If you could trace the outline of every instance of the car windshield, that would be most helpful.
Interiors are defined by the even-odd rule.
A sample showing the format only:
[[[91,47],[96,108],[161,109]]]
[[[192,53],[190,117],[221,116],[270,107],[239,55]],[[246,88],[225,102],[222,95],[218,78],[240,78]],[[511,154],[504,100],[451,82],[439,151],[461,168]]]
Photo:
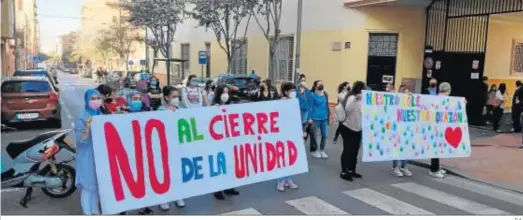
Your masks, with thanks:
[[[226,82],[228,84],[230,84],[238,87],[243,88],[247,87],[249,84],[253,79],[254,78],[228,78]]]
[[[50,76],[48,72],[44,71],[16,71],[13,76],[31,76],[46,77],[50,82],[54,84],[54,82]]]
[[[1,89],[2,93],[36,93],[49,92],[52,90],[51,89],[48,82],[44,81],[7,81],[2,84],[2,88]]]

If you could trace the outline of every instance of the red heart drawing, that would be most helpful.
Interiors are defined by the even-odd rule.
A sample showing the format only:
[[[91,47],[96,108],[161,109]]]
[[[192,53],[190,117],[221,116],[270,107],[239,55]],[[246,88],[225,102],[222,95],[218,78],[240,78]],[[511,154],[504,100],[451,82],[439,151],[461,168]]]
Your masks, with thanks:
[[[455,148],[457,148],[459,145],[462,139],[462,130],[460,127],[452,128],[448,127],[445,131],[445,138],[448,143]]]

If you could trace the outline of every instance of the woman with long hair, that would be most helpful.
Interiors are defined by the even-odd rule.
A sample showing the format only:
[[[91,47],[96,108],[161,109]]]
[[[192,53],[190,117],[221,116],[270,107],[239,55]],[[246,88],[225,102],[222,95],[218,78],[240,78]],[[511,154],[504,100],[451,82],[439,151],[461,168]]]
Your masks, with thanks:
[[[393,160],[393,163],[392,174],[398,177],[408,176],[412,176],[412,174],[407,167],[407,160]],[[410,91],[405,85],[401,85],[399,89],[399,92],[408,94],[411,92]],[[389,90],[388,92],[394,92],[393,90]]]
[[[493,123],[493,114],[494,106],[496,102],[497,85],[493,84],[492,84],[487,94],[488,98],[486,106],[486,117],[485,115],[487,122]]]
[[[162,101],[162,91],[159,82],[158,78],[156,76],[152,76],[150,79],[147,90],[147,94],[150,100],[150,105],[153,110],[157,110],[161,105]]]
[[[224,84],[225,85],[220,85],[216,88],[215,95],[214,99],[213,100],[212,105],[215,106],[227,105],[232,103],[232,101],[231,97],[229,93],[229,88]],[[225,200],[225,195],[239,195],[239,193],[236,189],[232,188],[227,190],[219,191],[214,193],[214,197],[219,200]]]
[[[365,82],[358,81],[354,83],[351,91],[344,102],[345,103],[345,108],[346,118],[340,127],[343,140],[343,150],[341,156],[341,166],[342,170],[340,174],[341,178],[348,181],[353,181],[353,178],[360,178],[363,176],[356,172],[357,159],[362,139],[362,117],[361,106],[362,92],[366,87]]]
[[[501,83],[498,87],[495,97],[496,100],[494,104],[493,117],[493,130],[499,133],[503,132],[499,129],[499,123],[502,117],[504,110],[506,98],[506,85],[505,83]]]
[[[350,90],[349,82],[345,81],[339,85],[337,90],[338,92],[338,103],[341,103],[345,98]],[[340,134],[340,130],[339,125],[340,127],[341,123],[339,123],[338,127],[335,132],[335,134],[333,140],[333,144],[337,144],[337,140]]]
[[[254,98],[254,101],[267,101],[274,100],[278,99],[278,94],[276,90],[274,88],[270,79],[264,79],[260,84],[259,90],[256,94]]]
[[[204,92],[207,97],[208,102],[211,104],[208,105],[212,105],[212,101],[214,98],[216,87],[216,86],[213,80],[207,80],[205,85]]]

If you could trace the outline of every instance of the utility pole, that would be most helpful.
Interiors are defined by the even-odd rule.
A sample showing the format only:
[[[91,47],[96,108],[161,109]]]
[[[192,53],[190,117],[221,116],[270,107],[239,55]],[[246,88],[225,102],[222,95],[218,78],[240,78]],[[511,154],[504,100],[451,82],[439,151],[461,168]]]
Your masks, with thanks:
[[[303,4],[303,0],[298,0],[298,7],[297,20],[296,39],[296,44],[295,65],[295,69],[294,78],[296,84],[297,82],[300,69],[300,60],[301,46],[301,42],[302,22]]]

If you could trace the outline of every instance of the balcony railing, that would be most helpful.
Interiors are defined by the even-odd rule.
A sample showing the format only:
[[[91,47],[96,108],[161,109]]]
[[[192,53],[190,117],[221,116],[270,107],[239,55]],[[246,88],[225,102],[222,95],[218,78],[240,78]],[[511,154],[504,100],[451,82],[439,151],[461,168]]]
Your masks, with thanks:
[[[358,7],[374,5],[378,4],[387,3],[398,1],[399,0],[345,0],[345,6],[348,7]]]

